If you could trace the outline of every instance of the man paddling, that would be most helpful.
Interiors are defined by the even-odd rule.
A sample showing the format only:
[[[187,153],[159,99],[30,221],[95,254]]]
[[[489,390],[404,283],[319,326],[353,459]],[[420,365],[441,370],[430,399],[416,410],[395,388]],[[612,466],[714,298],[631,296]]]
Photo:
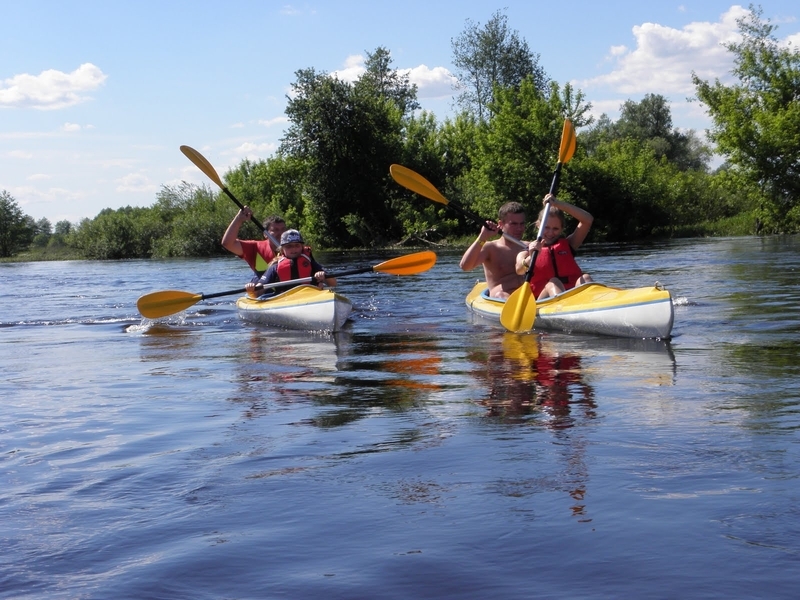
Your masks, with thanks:
[[[226,230],[221,241],[222,246],[232,253],[246,261],[254,272],[253,282],[257,281],[265,272],[278,253],[278,248],[271,243],[270,236],[275,240],[280,240],[281,236],[286,229],[286,223],[282,217],[275,215],[269,217],[263,224],[264,240],[244,240],[238,238],[240,228],[244,223],[252,218],[252,211],[248,206],[244,206],[237,213]]]
[[[524,277],[516,273],[516,258],[521,246],[503,236],[490,242],[500,231],[520,241],[525,232],[525,209],[519,202],[508,202],[499,208],[497,222],[486,221],[478,237],[466,250],[460,261],[460,268],[465,271],[471,270],[482,264],[490,296],[497,298],[506,298],[523,284]]]

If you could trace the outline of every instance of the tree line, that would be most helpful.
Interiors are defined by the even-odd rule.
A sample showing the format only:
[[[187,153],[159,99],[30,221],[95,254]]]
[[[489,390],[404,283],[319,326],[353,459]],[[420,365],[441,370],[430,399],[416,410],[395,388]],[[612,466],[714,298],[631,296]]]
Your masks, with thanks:
[[[667,99],[655,93],[622,105],[618,120],[589,117],[591,105],[581,91],[551,80],[525,41],[509,28],[505,15],[498,10],[484,27],[471,22],[452,44],[458,82],[458,114],[441,122],[431,113],[419,110],[416,86],[392,66],[391,52],[381,46],[367,55],[364,74],[351,84],[312,68],[298,70],[286,110],[290,124],[275,155],[260,161],[245,160],[224,175],[226,186],[261,219],[279,213],[318,248],[379,248],[409,240],[418,243],[450,243],[475,234],[475,227],[441,205],[420,197],[397,185],[389,175],[389,164],[400,163],[427,177],[444,195],[485,218],[496,218],[498,207],[509,200],[521,201],[533,216],[538,210],[555,166],[564,118],[570,118],[578,131],[577,151],[562,175],[560,196],[594,214],[591,242],[618,242],[655,237],[768,234],[800,231],[799,177],[800,85],[800,51],[778,44],[772,25],[751,5],[749,15],[739,21],[741,39],[726,46],[734,56],[736,84],[704,81],[692,73],[698,100],[706,106],[714,124],[708,135],[726,162],[716,170],[710,170],[711,149],[696,132],[674,128]],[[30,248],[67,249],[90,260],[147,257],[208,256],[224,253],[219,241],[237,208],[217,190],[185,183],[161,188],[152,207],[109,209],[79,223],[36,221],[24,214],[8,192],[0,192],[0,255],[9,256]],[[262,233],[248,224],[241,235],[258,239]]]

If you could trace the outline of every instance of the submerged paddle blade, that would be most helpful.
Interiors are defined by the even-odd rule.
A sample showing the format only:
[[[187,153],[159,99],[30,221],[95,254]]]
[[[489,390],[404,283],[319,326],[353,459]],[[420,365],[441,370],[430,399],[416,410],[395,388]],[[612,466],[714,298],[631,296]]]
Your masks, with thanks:
[[[423,196],[441,204],[448,205],[449,201],[425,178],[412,170],[398,164],[392,164],[390,167],[390,173],[396,182],[402,186]]]
[[[144,318],[155,319],[168,316],[182,311],[190,307],[203,299],[203,294],[193,294],[185,291],[169,290],[165,290],[144,295],[139,298],[137,302],[137,308]]]
[[[501,313],[500,320],[503,327],[512,332],[520,332],[529,331],[534,327],[536,312],[536,303],[531,289],[529,284],[526,280],[517,290],[510,295],[505,304]]]
[[[377,265],[372,268],[373,271],[384,272],[396,275],[411,275],[427,271],[435,265],[437,258],[436,254],[430,250],[416,253],[391,259]]]

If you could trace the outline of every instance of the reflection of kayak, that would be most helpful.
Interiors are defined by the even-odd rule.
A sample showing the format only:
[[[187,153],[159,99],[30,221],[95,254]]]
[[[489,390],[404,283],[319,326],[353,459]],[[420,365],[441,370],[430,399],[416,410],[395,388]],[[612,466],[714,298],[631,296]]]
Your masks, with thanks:
[[[543,382],[541,376],[546,367],[555,367],[560,371],[578,369],[575,361],[563,359],[567,357],[579,357],[581,378],[585,383],[590,384],[604,378],[618,380],[624,378],[660,387],[674,385],[676,366],[675,358],[668,340],[647,338],[636,339],[604,336],[600,337],[575,336],[557,333],[520,335],[504,331],[499,339],[505,361],[513,366],[509,375],[518,380]]]
[[[557,296],[536,302],[536,315],[534,329],[539,330],[553,330],[571,333],[587,333],[629,338],[670,338],[674,318],[674,310],[670,292],[658,286],[630,289],[611,288],[597,283],[590,283],[567,291]],[[478,282],[466,298],[466,303],[472,312],[487,319],[498,322],[506,300],[488,297],[486,282]]]
[[[339,331],[349,316],[353,307],[349,299],[328,289],[321,290],[315,286],[301,285],[274,296],[262,300],[245,297],[239,298],[236,303],[241,319],[284,328],[312,331]]]

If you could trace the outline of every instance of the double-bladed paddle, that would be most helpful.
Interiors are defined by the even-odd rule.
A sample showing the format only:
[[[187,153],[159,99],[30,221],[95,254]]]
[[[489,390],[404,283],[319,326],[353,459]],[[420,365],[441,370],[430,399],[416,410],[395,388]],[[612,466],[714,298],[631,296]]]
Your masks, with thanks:
[[[215,169],[205,157],[193,148],[182,144],[180,147],[181,152],[205,174],[241,209],[245,208],[241,203],[223,183]],[[262,228],[264,233],[271,242],[276,248],[280,246],[279,241],[274,238],[267,230],[263,228],[263,224],[256,219],[252,213],[250,219],[260,230]]]
[[[533,255],[522,285],[508,297],[501,313],[500,320],[502,325],[508,330],[514,332],[528,331],[533,328],[536,314],[536,302],[530,284],[539,250],[536,250]],[[555,195],[558,187],[562,165],[569,161],[572,157],[576,148],[576,137],[573,125],[570,120],[566,118],[563,128],[558,160],[549,193]],[[536,241],[542,241],[544,229],[549,214],[550,202],[548,201],[545,206]]]
[[[140,297],[137,302],[137,307],[141,315],[150,319],[156,319],[178,313],[192,306],[201,300],[237,294],[245,294],[246,288],[208,294],[202,294],[173,290],[166,290],[147,294]],[[357,268],[337,273],[325,273],[329,277],[339,277],[370,272],[381,272],[397,275],[411,275],[421,273],[428,270],[434,266],[437,258],[435,253],[431,251],[424,251],[394,258],[375,265]],[[283,287],[313,282],[313,277],[297,279],[267,284],[263,288]]]
[[[476,214],[466,209],[461,205],[449,200],[445,197],[423,176],[408,168],[398,164],[392,164],[390,167],[390,173],[396,182],[404,187],[438,203],[448,206],[456,210],[466,217],[482,226],[487,222]],[[527,248],[527,244],[508,234],[500,230],[499,232],[508,240],[524,248]]]

